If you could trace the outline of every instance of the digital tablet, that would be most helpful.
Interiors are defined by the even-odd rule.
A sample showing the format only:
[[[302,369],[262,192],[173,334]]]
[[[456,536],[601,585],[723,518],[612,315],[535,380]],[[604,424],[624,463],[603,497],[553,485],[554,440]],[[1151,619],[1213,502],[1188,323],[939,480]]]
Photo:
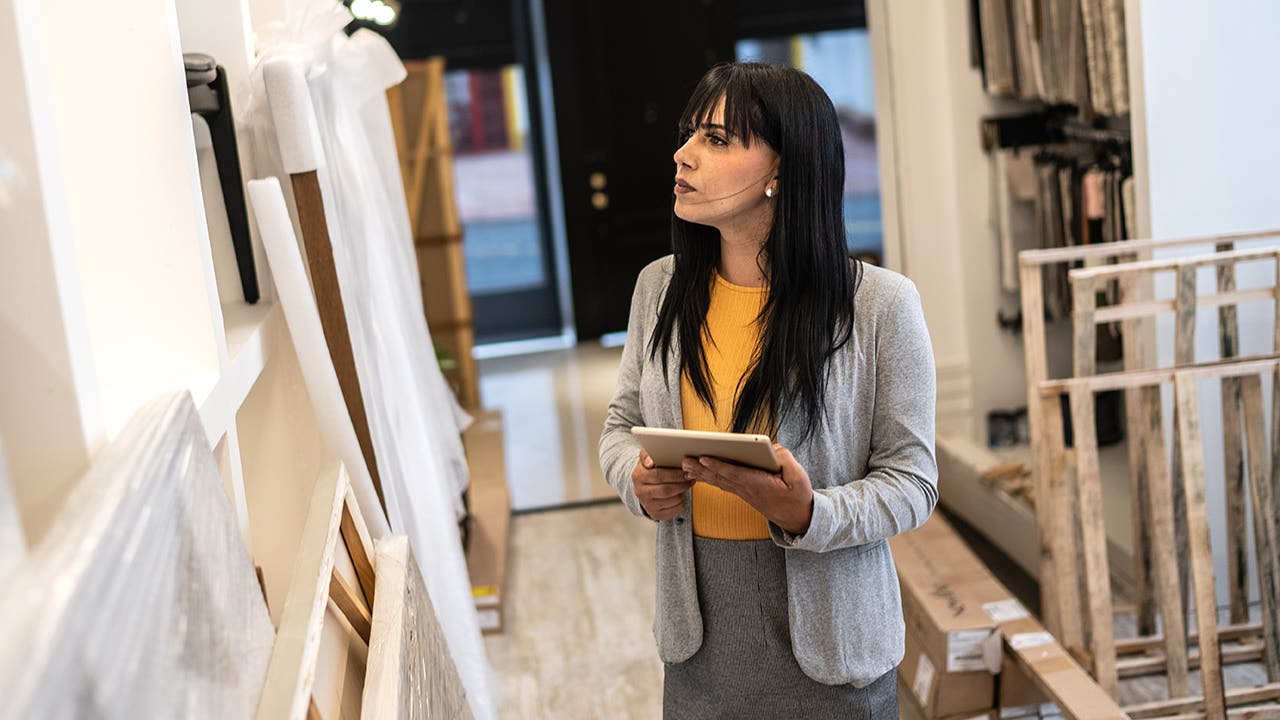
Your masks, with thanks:
[[[685,457],[710,456],[733,463],[775,472],[780,471],[781,467],[774,452],[772,440],[767,435],[679,430],[634,426],[630,431],[659,468],[680,468]]]

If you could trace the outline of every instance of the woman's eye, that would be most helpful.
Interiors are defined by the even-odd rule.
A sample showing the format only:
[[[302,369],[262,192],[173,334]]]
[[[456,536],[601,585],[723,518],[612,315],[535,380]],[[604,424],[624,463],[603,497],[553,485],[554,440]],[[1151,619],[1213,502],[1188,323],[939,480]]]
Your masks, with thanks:
[[[707,137],[713,146],[727,146],[728,144],[726,139],[716,135],[712,134],[708,134]]]

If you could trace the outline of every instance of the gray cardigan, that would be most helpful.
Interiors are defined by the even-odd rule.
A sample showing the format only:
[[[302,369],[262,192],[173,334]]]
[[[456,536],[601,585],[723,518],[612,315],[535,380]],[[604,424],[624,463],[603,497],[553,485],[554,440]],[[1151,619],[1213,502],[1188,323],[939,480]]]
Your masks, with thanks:
[[[934,453],[935,373],[931,345],[915,285],[898,273],[867,265],[855,299],[855,327],[852,340],[830,361],[829,412],[810,441],[797,448],[800,429],[793,415],[784,418],[775,440],[791,451],[810,476],[815,493],[811,527],[798,537],[770,523],[772,540],[786,551],[789,618],[794,655],[805,674],[822,683],[865,686],[899,664],[903,656],[904,628],[896,571],[886,538],[924,524],[937,501],[937,467]],[[610,404],[599,449],[604,476],[632,513],[645,518],[630,479],[641,449],[628,430],[635,425],[682,428],[678,348],[664,375],[660,357],[650,361],[647,346],[674,264],[669,255],[648,265],[639,275],[631,304],[629,324],[615,394]],[[678,518],[657,523],[657,593],[654,632],[661,661],[682,663],[701,647],[703,630],[696,585],[689,502]]]

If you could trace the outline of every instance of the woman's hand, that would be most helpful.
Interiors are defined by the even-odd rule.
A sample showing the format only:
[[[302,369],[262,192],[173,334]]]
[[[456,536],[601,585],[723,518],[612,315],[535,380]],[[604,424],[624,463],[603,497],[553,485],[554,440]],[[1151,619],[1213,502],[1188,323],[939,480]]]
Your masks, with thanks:
[[[633,488],[644,511],[654,520],[670,520],[680,515],[684,507],[684,495],[692,485],[692,481],[685,478],[682,470],[671,468],[655,468],[652,458],[642,449],[639,460],[632,473]]]
[[[795,535],[802,535],[807,531],[812,515],[813,493],[808,474],[788,450],[775,443],[774,448],[782,468],[779,474],[724,462],[707,456],[685,459],[682,468],[686,479],[709,484],[739,496],[776,525]]]

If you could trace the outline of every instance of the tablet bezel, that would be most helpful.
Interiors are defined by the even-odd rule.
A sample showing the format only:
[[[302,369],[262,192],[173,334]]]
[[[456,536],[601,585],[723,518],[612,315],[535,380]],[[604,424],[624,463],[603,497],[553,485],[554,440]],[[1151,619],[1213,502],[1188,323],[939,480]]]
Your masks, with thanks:
[[[775,473],[780,472],[781,467],[773,447],[773,442],[768,436],[758,434],[713,432],[633,426],[631,432],[655,463],[656,467],[669,468],[680,468],[684,457],[710,456],[729,462]]]

